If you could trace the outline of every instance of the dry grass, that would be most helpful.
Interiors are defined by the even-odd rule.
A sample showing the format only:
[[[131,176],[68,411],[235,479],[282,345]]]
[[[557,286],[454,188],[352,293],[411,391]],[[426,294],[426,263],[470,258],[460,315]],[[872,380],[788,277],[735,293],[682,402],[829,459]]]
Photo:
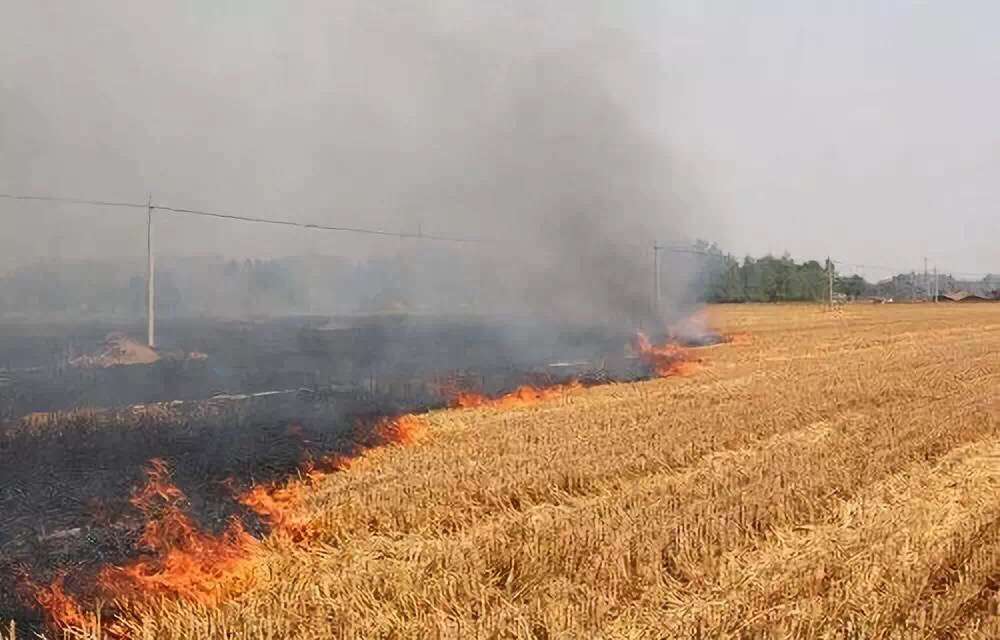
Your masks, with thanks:
[[[738,306],[712,310],[723,330],[750,333],[753,340],[705,350],[706,366],[690,377],[589,389],[523,408],[440,411],[426,416],[428,435],[415,445],[374,450],[346,471],[325,477],[295,514],[313,533],[305,542],[273,534],[254,558],[255,586],[216,607],[167,600],[141,606],[138,616],[123,620],[135,638],[654,638],[997,638],[1000,629],[1000,305],[872,305],[825,313],[814,307]]]

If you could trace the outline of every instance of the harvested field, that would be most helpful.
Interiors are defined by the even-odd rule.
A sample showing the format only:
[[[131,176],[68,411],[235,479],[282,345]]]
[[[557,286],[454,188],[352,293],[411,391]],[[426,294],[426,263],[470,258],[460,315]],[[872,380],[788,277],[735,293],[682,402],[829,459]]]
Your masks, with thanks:
[[[425,414],[403,444],[372,448],[346,466],[268,487],[264,517],[272,532],[247,552],[237,578],[220,572],[216,599],[140,598],[120,607],[120,620],[102,623],[114,636],[136,638],[584,638],[997,638],[1000,623],[1000,305],[956,306],[926,305],[851,305],[830,313],[815,306],[730,306],[711,309],[714,324],[726,333],[749,336],[701,351],[701,365],[673,378],[573,389],[532,402],[495,403]],[[83,639],[99,638],[91,619],[75,630]]]

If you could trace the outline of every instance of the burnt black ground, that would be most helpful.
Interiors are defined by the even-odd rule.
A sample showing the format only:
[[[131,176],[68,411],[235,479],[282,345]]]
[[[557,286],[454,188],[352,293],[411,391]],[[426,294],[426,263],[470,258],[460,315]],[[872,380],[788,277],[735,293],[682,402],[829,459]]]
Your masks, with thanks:
[[[123,564],[143,554],[138,542],[145,523],[144,515],[128,502],[136,489],[145,483],[149,460],[161,458],[172,472],[172,482],[188,496],[187,511],[203,531],[220,533],[235,516],[252,535],[263,534],[263,526],[236,498],[253,485],[286,479],[308,462],[330,454],[355,455],[368,447],[384,444],[374,427],[380,418],[445,405],[445,396],[420,395],[421,400],[361,392],[301,392],[252,398],[234,398],[55,414],[50,421],[32,418],[0,425],[0,619],[13,619],[22,627],[37,628],[42,619],[25,587],[25,577],[37,584],[48,584],[57,574],[65,572],[67,591],[78,595],[91,593],[96,571],[105,564]],[[507,380],[509,390],[523,383],[545,384],[559,379],[528,374]]]
[[[463,317],[379,316],[332,318],[291,318],[254,322],[211,320],[164,320],[158,328],[158,344],[163,355],[197,352],[208,355],[203,361],[169,357],[153,365],[83,370],[66,364],[72,355],[100,352],[103,337],[110,332],[122,332],[144,342],[143,326],[92,323],[82,326],[0,324],[0,421],[11,420],[32,412],[57,411],[83,406],[107,407],[181,399],[204,399],[218,393],[244,393],[335,385],[393,385],[396,396],[408,385],[454,371],[474,371],[492,376],[543,369],[550,361],[590,361],[595,369],[599,360],[620,355],[632,334],[606,328],[553,326],[514,319]]]
[[[128,501],[135,489],[145,483],[145,469],[152,458],[165,460],[175,483],[189,498],[189,513],[204,531],[220,532],[233,517],[240,517],[252,534],[262,533],[260,525],[234,498],[247,487],[289,477],[308,459],[334,453],[349,454],[377,442],[358,430],[358,425],[372,425],[378,418],[445,404],[449,387],[496,395],[522,384],[544,385],[575,379],[592,384],[647,377],[638,361],[625,357],[629,337],[602,330],[555,331],[539,326],[497,332],[485,326],[380,319],[372,324],[342,328],[259,328],[234,335],[187,336],[190,351],[216,346],[199,373],[179,365],[131,366],[89,373],[89,390],[59,393],[64,379],[39,373],[57,407],[77,405],[88,393],[112,406],[136,401],[174,400],[179,387],[196,400],[62,414],[50,419],[9,419],[0,425],[0,619],[13,619],[30,628],[40,623],[39,614],[22,590],[24,576],[45,585],[60,571],[66,571],[69,592],[86,592],[96,569],[109,563],[120,564],[143,553],[137,544],[145,519]],[[291,384],[312,388],[255,398],[204,399],[217,391],[245,392],[262,391]],[[234,367],[247,375],[222,375],[217,389],[198,376],[210,375],[210,368]],[[167,385],[157,377],[167,373]]]
[[[63,417],[55,424],[5,426],[0,437],[0,619],[14,619],[25,626],[37,623],[39,616],[23,589],[24,576],[45,585],[61,570],[67,572],[68,591],[86,591],[96,569],[107,563],[122,563],[142,553],[137,543],[144,524],[143,515],[128,502],[135,489],[144,483],[148,460],[162,458],[171,469],[174,483],[188,495],[190,515],[206,531],[219,532],[233,516],[241,518],[252,533],[259,533],[259,523],[239,505],[234,497],[253,484],[281,479],[296,471],[308,458],[335,452],[350,454],[366,443],[362,433],[359,444],[358,425],[372,424],[371,414],[388,409],[384,400],[363,397],[319,400],[296,397],[190,404],[166,408],[158,407],[144,415],[129,409]]]

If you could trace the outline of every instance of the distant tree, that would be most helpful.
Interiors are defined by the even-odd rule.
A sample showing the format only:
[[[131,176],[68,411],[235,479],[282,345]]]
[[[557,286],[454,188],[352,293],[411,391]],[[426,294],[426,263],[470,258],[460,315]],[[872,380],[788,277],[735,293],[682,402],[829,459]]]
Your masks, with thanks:
[[[698,298],[713,302],[754,301],[759,302],[796,301],[815,301],[827,299],[828,291],[828,271],[825,265],[813,259],[798,264],[787,252],[780,257],[767,255],[758,259],[746,255],[741,261],[730,255],[723,254],[716,245],[701,241],[695,245],[701,250],[698,274],[694,284],[700,294]],[[838,290],[855,297],[863,295],[869,286],[860,276],[838,279]]]
[[[741,268],[741,278],[743,282],[744,301],[757,301],[759,298],[759,281],[755,259],[750,256],[745,256]]]
[[[852,298],[857,298],[863,296],[867,288],[867,284],[864,279],[859,275],[855,275],[844,277],[838,277],[835,282],[835,291],[846,295]]]

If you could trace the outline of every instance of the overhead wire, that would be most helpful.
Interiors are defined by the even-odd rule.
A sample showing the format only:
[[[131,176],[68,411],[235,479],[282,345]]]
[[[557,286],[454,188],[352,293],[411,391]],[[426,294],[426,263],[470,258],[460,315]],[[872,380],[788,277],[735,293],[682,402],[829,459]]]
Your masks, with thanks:
[[[875,265],[848,262],[837,260],[831,260],[835,264],[855,268],[877,270],[892,272],[898,274],[903,274],[917,271],[917,269],[911,268],[904,268],[897,266]],[[946,274],[952,276],[977,277],[985,277],[991,275],[995,275],[988,272],[965,272],[946,270]]]
[[[51,196],[27,195],[0,193],[0,198],[13,200],[32,201],[41,201],[88,205],[147,209],[148,204],[144,203],[118,202],[114,201],[92,200]]]
[[[122,202],[51,196],[27,195],[0,193],[0,198],[13,200],[54,202],[59,203],[144,209],[184,215],[188,215],[253,223],[275,225],[317,230],[389,237],[465,243],[485,242],[479,238],[430,233],[397,232],[385,230],[361,227],[330,225],[300,222],[292,220],[241,215],[223,212],[174,207],[150,203]]]
[[[152,209],[166,212],[207,217],[245,222],[276,225],[318,230],[404,238],[434,240],[454,242],[485,242],[485,239],[470,237],[454,236],[430,233],[396,232],[384,230],[358,227],[340,226],[296,222],[296,221],[266,218],[210,211],[171,207],[159,205],[151,205]]]
[[[44,195],[0,193],[0,199],[27,201],[37,201],[84,205],[141,209],[251,223],[283,226],[315,230],[387,237],[462,243],[487,243],[491,241],[485,238],[431,233],[398,232],[372,228],[298,222],[293,220],[242,215],[216,211],[185,208],[147,203],[101,200]],[[832,259],[833,264],[864,269],[880,270],[898,273],[906,273],[914,270],[890,266],[855,263]],[[711,256],[719,254],[694,247],[656,245],[653,250]],[[992,274],[985,272],[961,272],[951,271],[947,274],[969,277],[984,277]]]
[[[293,220],[253,216],[217,211],[167,206],[153,203],[125,202],[118,202],[67,197],[0,193],[0,198],[15,200],[42,201],[71,204],[102,206],[111,206],[159,211],[174,214],[196,216],[250,223],[282,226],[313,230],[350,233],[375,236],[460,243],[487,243],[496,242],[486,238],[467,236],[460,236],[437,233],[411,232],[399,232],[372,228],[299,222]],[[701,255],[712,255],[711,253],[694,247],[658,246],[657,249],[677,253],[685,253]]]

